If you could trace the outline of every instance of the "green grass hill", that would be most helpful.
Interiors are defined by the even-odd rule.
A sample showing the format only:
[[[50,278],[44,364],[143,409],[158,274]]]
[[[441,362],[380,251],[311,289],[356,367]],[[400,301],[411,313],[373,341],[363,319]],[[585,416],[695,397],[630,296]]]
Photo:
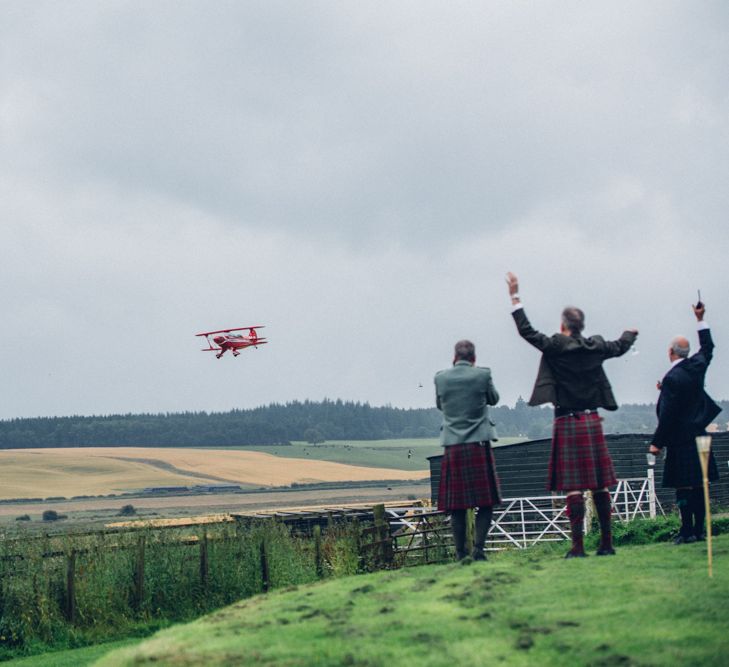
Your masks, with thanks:
[[[707,576],[705,543],[677,546],[665,543],[621,548],[615,557],[563,560],[564,547],[495,554],[486,563],[431,565],[357,576],[288,589],[244,600],[191,623],[170,628],[135,646],[113,651],[95,663],[101,667],[171,665],[359,666],[412,665],[440,667],[495,665],[582,666],[681,665],[724,666],[729,664],[729,535],[714,540],[714,579]]]

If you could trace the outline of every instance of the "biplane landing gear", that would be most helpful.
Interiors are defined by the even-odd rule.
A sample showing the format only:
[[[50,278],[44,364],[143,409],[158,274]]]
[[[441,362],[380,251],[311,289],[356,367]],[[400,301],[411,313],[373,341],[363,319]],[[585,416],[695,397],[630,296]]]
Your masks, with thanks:
[[[217,359],[220,359],[224,353],[224,350],[215,355]]]
[[[240,352],[236,350],[233,350],[232,353],[234,357],[236,357],[240,355]]]

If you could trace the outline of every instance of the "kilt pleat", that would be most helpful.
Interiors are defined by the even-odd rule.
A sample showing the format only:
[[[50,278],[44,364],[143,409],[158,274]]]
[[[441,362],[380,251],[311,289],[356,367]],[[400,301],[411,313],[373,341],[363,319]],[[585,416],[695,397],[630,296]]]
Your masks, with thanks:
[[[490,444],[474,442],[446,446],[441,463],[441,473],[438,496],[438,509],[442,511],[492,506],[500,503],[500,490],[492,450]]]
[[[551,491],[567,491],[605,488],[617,483],[615,472],[602,430],[602,419],[597,413],[589,414],[570,415],[559,417],[554,420],[551,456],[549,461],[547,489]]]

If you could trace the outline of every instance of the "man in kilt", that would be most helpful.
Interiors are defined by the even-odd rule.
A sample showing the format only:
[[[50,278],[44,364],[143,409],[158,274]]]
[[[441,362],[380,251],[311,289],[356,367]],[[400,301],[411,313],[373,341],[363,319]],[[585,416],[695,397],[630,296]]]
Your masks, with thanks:
[[[615,411],[618,407],[602,365],[606,359],[623,355],[632,345],[638,334],[636,329],[626,330],[616,341],[605,341],[601,336],[583,337],[584,313],[578,308],[568,307],[563,310],[560,333],[548,336],[535,330],[526,316],[519,295],[519,284],[516,275],[508,273],[507,280],[513,308],[512,312],[519,334],[528,342],[542,352],[537,378],[529,405],[553,404],[555,408],[551,454],[548,470],[548,490],[567,493],[567,513],[571,525],[572,546],[566,557],[585,557],[583,542],[585,507],[583,492],[591,489],[601,529],[601,540],[596,555],[614,555],[611,528],[611,500],[608,487],[615,484],[617,480],[602,430],[602,419],[597,412],[598,408]]]
[[[435,377],[436,399],[437,408],[442,411],[441,443],[444,447],[438,496],[438,510],[449,512],[457,560],[467,558],[466,545],[466,509],[478,507],[475,522],[474,546],[471,556],[474,560],[485,560],[484,545],[491,523],[493,506],[501,501],[490,441],[497,439],[494,425],[488,417],[488,406],[497,404],[499,397],[492,380],[490,369],[475,366],[476,357],[474,344],[466,339],[456,343],[452,368],[438,372]]]
[[[693,309],[697,320],[700,350],[689,358],[690,344],[684,336],[677,336],[672,340],[668,351],[671,367],[657,387],[661,391],[657,405],[658,424],[649,449],[650,453],[657,454],[667,447],[662,486],[676,489],[676,501],[681,517],[681,529],[675,540],[676,544],[690,543],[704,538],[705,509],[703,493],[703,475],[694,437],[707,433],[705,429],[722,410],[708,395],[704,388],[705,376],[713,355],[714,345],[708,325],[704,320],[705,307],[700,301]],[[718,470],[713,453],[709,455],[708,479],[715,482],[718,478]]]

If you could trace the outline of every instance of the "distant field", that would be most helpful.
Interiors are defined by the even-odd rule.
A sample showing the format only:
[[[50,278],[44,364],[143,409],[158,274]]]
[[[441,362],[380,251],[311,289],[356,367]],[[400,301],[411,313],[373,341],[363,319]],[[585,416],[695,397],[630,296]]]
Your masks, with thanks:
[[[235,484],[247,488],[274,487],[321,482],[380,480],[415,480],[427,477],[429,456],[442,454],[442,448],[435,439],[401,439],[366,441],[329,441],[319,444],[296,442],[289,446],[253,446],[220,448],[112,447],[0,450],[0,499],[93,496],[133,492],[149,487]],[[496,446],[518,442],[523,438],[502,438]]]
[[[146,487],[163,486],[192,486],[202,484],[236,484],[252,487],[286,486],[296,483],[401,479],[420,479],[426,476],[424,462],[416,467],[395,467],[388,461],[372,467],[377,458],[372,451],[366,457],[370,463],[367,468],[353,460],[348,462],[340,457],[325,457],[298,447],[279,448],[291,450],[284,460],[269,447],[256,450],[171,448],[94,447],[78,448],[0,450],[0,499],[112,494],[135,491]],[[299,451],[298,458],[290,456]]]
[[[339,441],[327,441],[317,445],[301,442],[293,442],[291,446],[271,447],[241,447],[240,450],[267,452],[282,457],[309,458],[363,466],[374,466],[416,471],[429,469],[427,457],[442,454],[442,449],[437,438],[430,439],[399,439],[364,441],[343,440]],[[501,438],[495,445],[499,446],[520,442],[525,438]]]

